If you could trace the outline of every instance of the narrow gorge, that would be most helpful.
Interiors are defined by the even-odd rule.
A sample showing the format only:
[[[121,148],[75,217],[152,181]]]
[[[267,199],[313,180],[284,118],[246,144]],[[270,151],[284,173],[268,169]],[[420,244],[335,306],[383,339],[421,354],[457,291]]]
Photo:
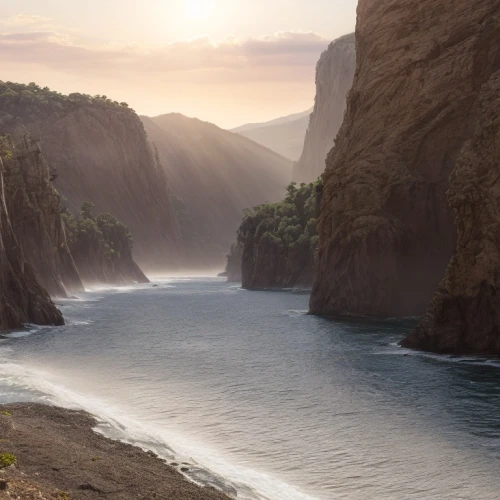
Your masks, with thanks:
[[[332,146],[343,119],[346,106],[346,96],[352,85],[356,63],[355,38],[353,33],[335,40],[321,56],[316,69],[316,92],[315,105],[309,120],[309,124],[300,160],[294,164],[293,174],[294,184],[289,185],[287,198],[279,204],[268,204],[248,209],[238,232],[237,243],[233,245],[228,256],[227,272],[229,281],[243,281],[243,288],[254,289],[279,288],[310,288],[314,284],[318,242],[317,227],[323,184],[318,179],[324,170],[326,157]]]

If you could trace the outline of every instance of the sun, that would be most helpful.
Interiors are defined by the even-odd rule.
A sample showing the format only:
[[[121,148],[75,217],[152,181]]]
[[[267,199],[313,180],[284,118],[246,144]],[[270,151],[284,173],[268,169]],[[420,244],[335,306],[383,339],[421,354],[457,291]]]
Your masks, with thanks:
[[[186,0],[186,12],[187,16],[193,19],[201,20],[207,18],[211,12],[212,6],[210,0]]]

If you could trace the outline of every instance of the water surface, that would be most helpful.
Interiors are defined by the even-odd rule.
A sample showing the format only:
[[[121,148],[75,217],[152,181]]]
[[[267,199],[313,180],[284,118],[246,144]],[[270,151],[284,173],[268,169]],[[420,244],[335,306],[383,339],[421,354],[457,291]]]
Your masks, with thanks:
[[[0,401],[38,400],[87,409],[99,417],[101,432],[154,450],[170,461],[188,464],[190,478],[202,484],[214,484],[244,500],[347,499],[496,499],[500,490],[499,464],[500,452],[500,371],[497,362],[467,358],[446,358],[410,352],[397,347],[397,343],[414,325],[413,321],[364,322],[334,322],[306,315],[308,295],[299,293],[248,292],[217,279],[163,279],[154,284],[120,289],[97,289],[77,299],[59,303],[69,323],[62,328],[33,328],[0,341]]]

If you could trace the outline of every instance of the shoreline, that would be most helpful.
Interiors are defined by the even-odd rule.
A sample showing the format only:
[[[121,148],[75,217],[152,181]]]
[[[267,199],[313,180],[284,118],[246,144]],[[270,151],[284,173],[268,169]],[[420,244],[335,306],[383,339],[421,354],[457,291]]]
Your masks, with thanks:
[[[128,500],[136,499],[149,500],[231,500],[227,495],[211,487],[202,487],[191,482],[177,470],[151,452],[147,452],[137,447],[110,439],[94,431],[97,424],[96,418],[89,413],[36,403],[14,403],[0,405],[0,468],[3,463],[1,459],[9,454],[17,459],[14,465],[0,469],[0,499],[18,498],[22,500],[59,498],[66,500],[110,498]]]

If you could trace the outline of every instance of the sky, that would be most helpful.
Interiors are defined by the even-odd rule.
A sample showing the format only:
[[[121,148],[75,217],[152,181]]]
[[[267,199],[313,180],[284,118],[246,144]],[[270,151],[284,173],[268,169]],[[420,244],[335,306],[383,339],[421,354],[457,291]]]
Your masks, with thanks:
[[[0,80],[26,83],[33,82],[64,93],[76,92],[105,95],[115,100],[128,102],[138,113],[153,116],[170,112],[178,112],[212,122],[225,128],[267,120],[308,109],[313,105],[315,90],[315,67],[321,53],[335,38],[354,31],[357,0],[9,0],[0,0]]]

